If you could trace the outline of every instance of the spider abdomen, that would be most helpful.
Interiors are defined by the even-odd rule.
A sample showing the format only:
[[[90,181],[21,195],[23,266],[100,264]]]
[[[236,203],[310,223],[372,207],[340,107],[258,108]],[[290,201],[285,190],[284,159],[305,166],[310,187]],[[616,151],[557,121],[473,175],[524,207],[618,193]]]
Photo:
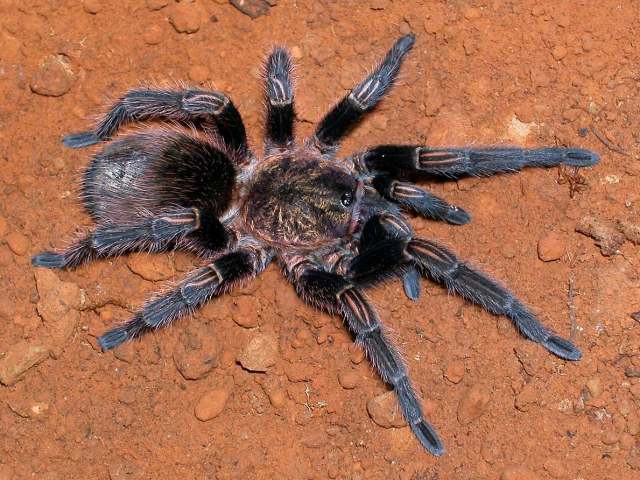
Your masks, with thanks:
[[[82,191],[85,207],[97,222],[128,222],[143,212],[153,214],[175,207],[199,208],[217,217],[224,213],[229,207],[236,181],[236,172],[234,164],[227,154],[212,144],[179,132],[151,131],[126,136],[109,144],[103,151],[95,156],[85,172]]]

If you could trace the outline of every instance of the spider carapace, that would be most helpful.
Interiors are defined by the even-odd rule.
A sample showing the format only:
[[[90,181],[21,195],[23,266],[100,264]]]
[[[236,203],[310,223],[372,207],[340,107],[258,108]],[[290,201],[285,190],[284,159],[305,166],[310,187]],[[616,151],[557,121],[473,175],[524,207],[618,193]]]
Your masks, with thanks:
[[[89,261],[137,251],[189,250],[203,259],[203,264],[171,289],[148,301],[132,318],[99,338],[102,349],[111,349],[146,332],[163,327],[262,272],[270,262],[277,261],[301,298],[312,305],[341,317],[385,382],[395,389],[404,418],[422,445],[435,456],[445,452],[440,438],[425,418],[405,364],[363,291],[387,279],[402,277],[407,297],[418,298],[422,276],[437,282],[495,314],[509,317],[522,334],[565,360],[579,360],[581,353],[572,343],[544,327],[529,309],[506,288],[464,262],[439,243],[416,236],[404,215],[404,211],[461,226],[471,220],[467,213],[412,183],[421,180],[514,172],[524,167],[591,166],[599,160],[593,151],[570,148],[456,148],[415,145],[382,145],[366,149],[347,158],[337,158],[338,143],[392,87],[404,58],[415,42],[413,34],[399,38],[376,68],[325,115],[310,138],[298,144],[294,136],[295,113],[290,54],[283,48],[274,48],[265,65],[266,126],[263,156],[250,149],[241,117],[231,100],[221,92],[202,90],[133,89],[122,96],[91,131],[67,136],[63,142],[72,149],[107,142],[87,167],[82,186],[83,202],[96,225],[93,231],[61,253],[43,252],[32,259],[35,266],[51,268],[73,268]],[[122,126],[138,122],[151,122],[143,130],[117,135]]]

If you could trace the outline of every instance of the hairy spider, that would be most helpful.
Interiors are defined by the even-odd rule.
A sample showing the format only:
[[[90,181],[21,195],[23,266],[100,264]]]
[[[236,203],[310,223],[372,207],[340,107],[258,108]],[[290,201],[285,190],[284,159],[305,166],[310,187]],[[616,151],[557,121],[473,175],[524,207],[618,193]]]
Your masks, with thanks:
[[[435,456],[445,452],[437,433],[425,419],[404,362],[363,291],[391,277],[402,276],[407,296],[414,300],[420,295],[420,275],[436,281],[494,314],[509,316],[521,333],[563,359],[578,360],[582,353],[569,341],[551,332],[507,289],[461,260],[440,244],[416,236],[403,215],[404,209],[425,217],[458,225],[469,222],[469,214],[409,182],[430,177],[454,178],[517,171],[526,166],[547,167],[563,164],[576,167],[594,166],[599,156],[587,150],[564,148],[458,148],[399,145],[380,145],[341,160],[335,157],[339,143],[349,129],[374,108],[393,85],[403,59],[415,42],[413,34],[400,37],[375,70],[337,103],[319,123],[313,136],[300,145],[294,139],[294,103],[291,56],[284,48],[275,48],[265,63],[266,131],[264,156],[256,156],[249,147],[240,115],[228,97],[218,91],[135,89],[125,93],[91,131],[64,137],[65,146],[77,148],[111,140],[124,125],[145,120],[166,123],[117,137],[93,158],[83,178],[82,199],[97,227],[63,253],[43,252],[33,258],[33,265],[50,268],[73,268],[92,260],[138,251],[188,250],[205,259],[205,265],[186,276],[176,287],[150,300],[133,318],[98,338],[103,350],[111,349],[146,332],[163,327],[263,271],[275,259],[302,299],[315,307],[340,315],[385,382],[394,388],[404,417],[421,444]]]

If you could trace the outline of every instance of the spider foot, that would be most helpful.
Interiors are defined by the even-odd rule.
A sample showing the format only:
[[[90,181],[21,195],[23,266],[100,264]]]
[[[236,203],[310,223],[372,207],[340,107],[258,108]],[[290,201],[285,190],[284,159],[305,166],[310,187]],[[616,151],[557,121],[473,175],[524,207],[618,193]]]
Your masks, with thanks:
[[[444,446],[434,428],[425,420],[421,420],[417,423],[411,424],[411,429],[422,445],[425,449],[435,456],[442,456],[445,452]]]
[[[151,329],[144,321],[141,315],[138,315],[126,323],[109,331],[98,338],[98,342],[103,351],[114,349],[127,341],[137,337],[143,333]]]
[[[599,160],[599,156],[597,153],[584,149],[578,149],[568,148],[566,149],[556,149],[561,151],[562,161],[564,165],[576,167],[586,167],[595,165]]]
[[[90,146],[99,143],[100,139],[94,132],[90,131],[85,131],[87,132],[82,132],[68,135],[63,138],[62,142],[66,147],[75,149]]]
[[[546,349],[557,356],[566,360],[577,361],[581,359],[582,355],[581,351],[568,340],[556,335],[550,335],[547,339],[540,342]]]
[[[60,269],[65,267],[67,262],[66,258],[63,254],[59,254],[54,252],[42,252],[34,256],[33,256],[31,261],[33,266],[46,268],[51,269]]]
[[[403,276],[403,283],[405,295],[411,300],[415,301],[419,299],[421,292],[420,283],[420,279],[421,275],[415,267],[408,269]]]

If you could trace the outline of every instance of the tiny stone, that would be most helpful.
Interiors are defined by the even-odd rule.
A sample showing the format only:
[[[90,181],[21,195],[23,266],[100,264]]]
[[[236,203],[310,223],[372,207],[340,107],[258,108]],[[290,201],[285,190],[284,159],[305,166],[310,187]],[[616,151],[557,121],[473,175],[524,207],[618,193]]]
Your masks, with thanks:
[[[617,443],[619,439],[618,435],[615,431],[611,430],[606,430],[608,431],[603,432],[601,439],[603,444],[608,445],[613,445]]]
[[[71,88],[75,81],[75,77],[67,60],[63,55],[48,56],[42,63],[32,79],[30,86],[31,90],[38,95],[56,97],[66,94]]]
[[[174,6],[169,16],[169,21],[177,32],[180,33],[192,34],[197,32],[200,28],[201,24],[201,19],[199,10],[191,4],[186,2],[182,2]]]
[[[281,389],[275,389],[268,392],[268,396],[271,404],[274,408],[282,408],[285,404],[285,392]]]
[[[358,382],[358,376],[356,372],[352,370],[346,370],[338,373],[338,380],[341,386],[345,389],[353,389],[357,386]]]
[[[267,334],[259,334],[251,339],[240,355],[238,359],[242,367],[249,371],[260,372],[265,372],[268,368],[276,363],[278,352],[278,342],[275,336]]]
[[[355,364],[359,364],[363,361],[365,357],[365,353],[363,349],[357,345],[353,345],[349,348],[353,349],[351,351],[350,358],[351,362]]]
[[[249,16],[250,18],[254,19],[266,14],[269,12],[270,6],[268,2],[264,0],[230,0],[230,3],[237,9],[244,14]]]
[[[206,377],[212,370],[218,366],[218,359],[219,349],[214,336],[208,334],[203,330],[193,330],[190,328],[181,333],[179,341],[174,349],[173,355],[173,359],[177,369],[184,378],[188,380],[197,380]]]
[[[549,232],[539,240],[537,249],[540,260],[546,262],[558,260],[565,254],[566,248],[564,240],[557,232]]]
[[[384,428],[399,428],[405,426],[406,422],[403,417],[399,407],[396,395],[393,391],[388,391],[388,392],[372,398],[367,402],[367,411],[374,422],[378,425]]]
[[[635,444],[635,437],[628,433],[622,433],[624,434],[620,435],[619,441],[620,447],[624,450],[628,450],[632,448]]]
[[[231,308],[231,315],[234,322],[238,325],[244,328],[254,328],[258,326],[258,315],[261,309],[260,301],[256,297],[248,295],[241,295],[241,296],[234,298]]]
[[[225,389],[217,389],[206,393],[199,399],[195,407],[194,411],[196,418],[203,422],[208,421],[218,416],[223,410],[229,397],[230,392]]]
[[[83,5],[84,11],[90,14],[96,15],[94,14],[96,14],[101,10],[102,4],[101,0],[84,0]]]
[[[191,81],[196,83],[201,84],[209,80],[210,73],[208,68],[202,65],[193,65],[189,70],[188,75]]]
[[[146,280],[151,281],[167,280],[175,274],[175,269],[172,261],[170,257],[166,255],[140,253],[131,255],[127,259],[127,265],[131,271]]]
[[[29,250],[31,246],[31,242],[26,236],[19,232],[12,232],[11,234],[7,235],[6,240],[9,247],[13,253],[19,256],[25,255]]]
[[[146,0],[146,4],[148,9],[152,11],[156,11],[161,9],[165,7],[169,4],[169,0]]]
[[[15,384],[25,373],[29,369],[41,362],[49,356],[49,349],[42,345],[29,343],[26,341],[22,341],[13,345],[5,351],[4,357],[0,358],[0,383],[9,386]]]
[[[46,413],[49,409],[49,404],[48,404],[44,402],[36,402],[32,404],[31,405],[29,409],[31,413],[35,416],[40,416]]]
[[[454,361],[448,364],[445,370],[444,375],[446,379],[455,384],[458,384],[463,379],[465,372],[465,365],[463,360],[457,360],[459,361]]]
[[[560,61],[561,60],[566,56],[568,52],[566,48],[566,47],[558,45],[559,46],[555,46],[552,50],[552,55],[556,61]]]
[[[151,25],[143,35],[143,39],[146,44],[151,45],[157,45],[161,43],[163,39],[164,33],[162,28],[158,25]]]
[[[602,392],[601,382],[599,378],[597,377],[593,377],[587,381],[585,385],[589,391],[590,394],[592,398],[596,398],[600,396]]]
[[[484,414],[486,411],[491,399],[491,391],[485,387],[477,385],[474,385],[468,389],[462,397],[458,406],[457,416],[460,423],[464,425],[468,424],[475,420]]]
[[[500,476],[500,480],[539,480],[536,474],[530,470],[524,467],[516,466],[511,466],[506,468],[501,472]]]
[[[285,373],[289,381],[296,383],[301,382],[307,381],[311,379],[311,373],[312,373],[307,365],[303,363],[294,363],[286,366]]]
[[[294,46],[290,48],[290,52],[293,59],[298,60],[299,60],[303,57],[303,53],[302,49],[298,46]]]

